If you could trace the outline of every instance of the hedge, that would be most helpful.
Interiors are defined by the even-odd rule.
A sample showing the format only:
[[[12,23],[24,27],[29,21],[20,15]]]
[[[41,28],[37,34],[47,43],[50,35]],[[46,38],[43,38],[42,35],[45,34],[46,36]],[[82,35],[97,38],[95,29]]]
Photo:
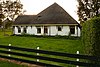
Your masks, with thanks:
[[[84,46],[84,50],[85,54],[90,55],[96,56],[100,56],[100,17],[95,17],[93,18],[92,18],[84,23],[83,25],[82,32],[82,43]]]

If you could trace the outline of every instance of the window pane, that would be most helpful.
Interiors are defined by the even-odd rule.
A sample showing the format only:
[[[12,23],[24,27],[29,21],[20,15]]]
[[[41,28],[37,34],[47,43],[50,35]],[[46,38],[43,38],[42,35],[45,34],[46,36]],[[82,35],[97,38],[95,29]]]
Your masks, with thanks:
[[[71,34],[75,34],[75,26],[70,26],[70,32]]]
[[[62,31],[62,27],[60,26],[58,26],[58,31]]]
[[[23,30],[24,33],[27,33],[27,31],[25,27]]]
[[[44,33],[48,33],[48,27],[46,26],[44,26]]]
[[[37,28],[37,33],[41,33],[41,28]]]
[[[18,33],[21,33],[21,28],[20,27],[16,27],[18,28]]]

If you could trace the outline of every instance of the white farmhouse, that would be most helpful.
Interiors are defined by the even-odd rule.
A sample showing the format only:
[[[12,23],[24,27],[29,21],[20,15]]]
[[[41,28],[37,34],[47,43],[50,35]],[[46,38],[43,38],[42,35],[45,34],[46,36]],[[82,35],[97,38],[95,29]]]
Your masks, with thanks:
[[[43,10],[43,11],[36,15],[21,15],[17,17],[13,25],[13,34],[20,35],[23,33],[34,35],[41,35],[56,36],[54,35],[68,36],[70,32],[71,36],[80,36],[80,32],[79,23],[74,19],[60,6],[56,3],[55,3],[53,4],[47,8]]]

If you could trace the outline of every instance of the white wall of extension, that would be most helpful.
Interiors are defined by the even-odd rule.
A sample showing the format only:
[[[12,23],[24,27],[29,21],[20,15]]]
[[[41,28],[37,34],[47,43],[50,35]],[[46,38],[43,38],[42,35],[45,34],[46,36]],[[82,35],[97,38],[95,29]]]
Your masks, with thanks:
[[[41,33],[37,33],[37,27],[35,26],[26,26],[28,27],[24,26],[22,26],[18,25],[18,26],[15,26],[13,32],[13,34],[20,35],[24,32],[23,31],[24,27],[27,27],[26,28],[26,32],[27,30],[26,34],[37,35],[44,35],[44,30],[44,26],[40,26],[41,30]],[[47,26],[47,33],[45,35],[48,35],[53,36],[57,35],[66,36],[64,35],[68,36],[70,31],[70,27],[66,25],[67,26],[62,26],[62,30],[60,31],[59,32],[57,26],[53,25],[55,26]],[[75,27],[75,34],[71,34],[71,36],[80,36],[80,28],[76,26]],[[20,31],[22,32],[18,33],[18,28],[16,27],[18,27],[22,30]]]

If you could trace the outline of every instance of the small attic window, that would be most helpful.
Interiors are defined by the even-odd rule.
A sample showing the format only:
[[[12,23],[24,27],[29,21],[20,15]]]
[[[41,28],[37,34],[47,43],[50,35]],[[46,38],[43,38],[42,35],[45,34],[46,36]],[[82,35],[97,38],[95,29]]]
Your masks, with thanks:
[[[40,17],[42,16],[37,16]]]
[[[40,17],[39,15],[37,19],[40,20],[41,15]]]

